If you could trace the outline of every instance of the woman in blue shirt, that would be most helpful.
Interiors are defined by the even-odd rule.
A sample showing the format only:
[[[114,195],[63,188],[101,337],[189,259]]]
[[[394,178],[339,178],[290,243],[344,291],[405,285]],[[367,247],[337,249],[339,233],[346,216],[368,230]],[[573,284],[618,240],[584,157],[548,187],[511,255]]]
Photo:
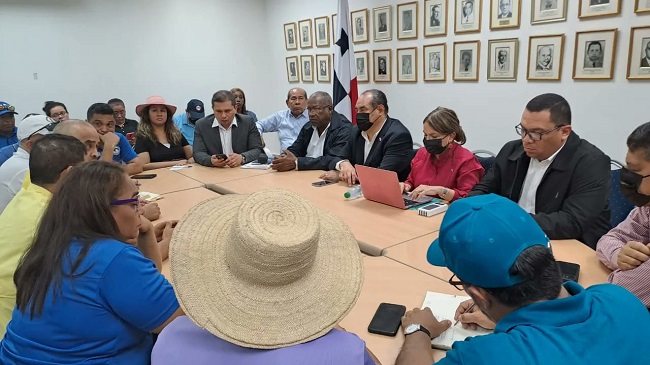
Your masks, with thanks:
[[[0,346],[0,364],[149,364],[152,346],[151,332],[158,333],[177,316],[182,314],[171,286],[159,272],[161,262],[159,249],[152,224],[141,215],[137,187],[120,165],[102,161],[92,161],[74,167],[45,211],[33,243],[22,258],[14,276],[17,292],[15,308],[5,336]],[[124,242],[136,239],[136,246]]]

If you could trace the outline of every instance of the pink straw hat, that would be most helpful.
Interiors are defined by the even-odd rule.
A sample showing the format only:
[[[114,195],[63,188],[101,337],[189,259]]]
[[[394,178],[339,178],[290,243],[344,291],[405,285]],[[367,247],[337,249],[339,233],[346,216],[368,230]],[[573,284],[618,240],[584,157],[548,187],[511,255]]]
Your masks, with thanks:
[[[146,103],[141,104],[136,107],[136,113],[138,116],[142,116],[142,111],[147,107],[151,105],[164,105],[167,109],[169,113],[173,115],[177,111],[177,107],[166,103],[164,98],[160,96],[151,96],[147,98]]]

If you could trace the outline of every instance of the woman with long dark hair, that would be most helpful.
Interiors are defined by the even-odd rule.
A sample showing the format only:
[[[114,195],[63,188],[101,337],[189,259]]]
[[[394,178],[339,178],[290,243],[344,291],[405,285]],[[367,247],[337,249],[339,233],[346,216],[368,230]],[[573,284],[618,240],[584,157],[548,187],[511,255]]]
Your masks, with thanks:
[[[172,287],[158,271],[161,265],[160,252],[152,224],[142,216],[136,184],[119,165],[102,161],[92,161],[75,166],[68,175],[46,209],[33,242],[21,259],[14,276],[16,288],[16,307],[0,347],[0,364],[56,364],[73,363],[96,364],[149,364],[152,346],[151,332],[158,333],[177,316],[182,314]],[[136,246],[125,243],[130,240],[137,240]]]
[[[235,106],[237,110],[237,113],[245,115],[252,117],[254,122],[258,120],[255,113],[247,109],[246,102],[246,98],[245,94],[243,90],[239,88],[234,88],[230,90],[235,96]]]

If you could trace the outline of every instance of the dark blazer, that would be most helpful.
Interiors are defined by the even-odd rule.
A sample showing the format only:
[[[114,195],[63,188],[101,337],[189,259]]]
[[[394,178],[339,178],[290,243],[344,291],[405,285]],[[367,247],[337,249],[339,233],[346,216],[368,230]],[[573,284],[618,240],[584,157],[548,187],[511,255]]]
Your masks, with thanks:
[[[610,158],[596,147],[580,137],[572,131],[564,146],[549,167],[542,179],[536,193],[535,210],[534,218],[550,239],[577,239],[594,249],[598,240],[610,230],[610,211],[609,207],[610,179]],[[524,150],[520,139],[508,143],[501,149],[492,168],[468,195],[472,196],[493,193],[506,197],[518,203],[530,161]]]
[[[360,164],[371,167],[394,171],[398,174],[399,181],[405,181],[410,171],[410,163],[413,156],[413,143],[411,135],[408,129],[397,119],[388,118],[382,128],[375,137],[375,140],[367,159],[364,162],[364,154],[365,140],[361,134],[361,130],[356,125],[352,127],[348,141],[341,155],[331,161],[329,168],[331,170],[335,169],[336,163],[341,160],[346,159],[353,165]]]
[[[215,119],[214,115],[209,115],[197,121],[195,125],[195,129],[193,151],[194,160],[201,165],[212,167],[211,156],[217,154],[222,154],[223,150],[218,127],[211,127]],[[232,148],[234,152],[243,155],[246,163],[257,160],[259,154],[263,152],[263,148],[260,135],[255,123],[250,116],[240,114],[236,114],[237,126],[232,125]]]
[[[331,121],[328,128],[324,143],[323,156],[316,158],[305,157],[307,153],[307,149],[310,143],[314,130],[310,122],[307,122],[300,131],[298,136],[295,141],[288,149],[291,152],[297,157],[298,166],[298,170],[327,170],[331,161],[341,154],[349,138],[350,132],[352,125],[346,117],[334,111],[333,110]]]

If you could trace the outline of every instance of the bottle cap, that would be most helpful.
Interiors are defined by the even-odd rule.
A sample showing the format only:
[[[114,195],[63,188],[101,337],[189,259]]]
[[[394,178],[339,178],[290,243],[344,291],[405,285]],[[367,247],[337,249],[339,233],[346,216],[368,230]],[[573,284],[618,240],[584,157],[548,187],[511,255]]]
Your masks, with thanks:
[[[350,192],[345,192],[344,195],[345,198],[348,199],[352,196],[351,195]]]

